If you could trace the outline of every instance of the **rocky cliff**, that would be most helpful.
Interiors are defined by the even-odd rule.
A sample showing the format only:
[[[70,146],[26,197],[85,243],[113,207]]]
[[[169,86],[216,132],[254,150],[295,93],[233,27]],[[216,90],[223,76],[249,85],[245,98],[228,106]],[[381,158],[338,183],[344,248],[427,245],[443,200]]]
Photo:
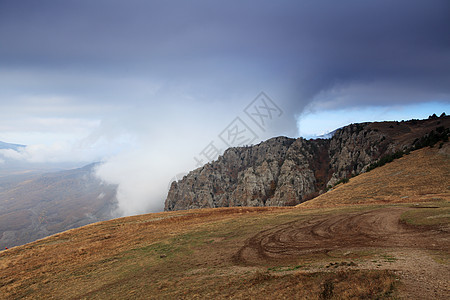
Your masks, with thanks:
[[[332,138],[308,140],[301,138],[276,137],[254,146],[229,148],[215,161],[207,164],[191,172],[181,180],[172,183],[165,204],[165,210],[175,210],[210,207],[249,206],[280,206],[295,205],[310,199],[325,191],[340,180],[353,176],[365,171],[369,165],[389,154],[399,151],[405,151],[429,144],[435,140],[448,139],[450,117],[444,115],[438,118],[434,116],[426,120],[416,120],[397,122],[385,122],[352,124],[337,130]]]

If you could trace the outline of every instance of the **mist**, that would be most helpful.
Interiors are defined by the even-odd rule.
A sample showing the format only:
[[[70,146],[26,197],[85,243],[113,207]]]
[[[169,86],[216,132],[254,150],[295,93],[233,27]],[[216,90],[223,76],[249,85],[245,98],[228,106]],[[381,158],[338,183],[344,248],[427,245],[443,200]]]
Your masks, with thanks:
[[[282,102],[277,103],[270,98],[274,105],[279,109],[270,117],[265,117],[265,123],[262,128],[245,113],[245,108],[255,100],[260,93],[256,93],[253,97],[242,101],[230,102],[225,105],[221,102],[206,105],[185,99],[182,105],[168,104],[159,106],[157,111],[135,111],[129,115],[129,120],[121,120],[119,124],[128,124],[134,135],[135,141],[131,147],[104,159],[97,170],[97,175],[106,182],[118,185],[119,210],[122,215],[129,215],[150,212],[161,211],[171,183],[174,179],[179,179],[188,172],[212,160],[217,159],[229,146],[240,146],[254,144],[273,136],[274,132],[283,131],[283,125],[285,132],[295,132],[296,127],[294,121],[288,127],[283,119],[284,112],[281,108]],[[240,140],[228,140],[227,130],[236,125],[240,126],[238,130],[248,130]],[[212,144],[214,148],[208,146]]]

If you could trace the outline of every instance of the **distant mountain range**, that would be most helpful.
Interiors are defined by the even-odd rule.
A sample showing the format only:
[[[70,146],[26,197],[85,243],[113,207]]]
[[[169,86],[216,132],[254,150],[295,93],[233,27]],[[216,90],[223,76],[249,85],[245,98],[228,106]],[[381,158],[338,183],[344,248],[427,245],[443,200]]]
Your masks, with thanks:
[[[323,134],[319,136],[317,136],[317,138],[322,139],[331,139],[338,130],[342,128],[340,128],[335,130],[334,130],[325,134]]]
[[[24,145],[16,144],[7,143],[0,141],[0,149],[9,149],[16,150],[16,151],[27,146]]]
[[[72,169],[73,164],[51,163],[34,163],[5,158],[0,154],[0,249],[24,244],[49,235],[95,222],[109,219],[116,217],[115,212],[117,203],[115,186],[103,184],[94,174],[95,164],[91,164],[81,168]],[[16,151],[27,147],[24,145],[0,142],[0,150],[9,149]]]
[[[47,173],[25,173],[0,177],[0,249],[24,244],[49,235],[95,222],[118,217],[113,213],[116,209],[116,186],[103,184],[94,174],[95,163],[84,167],[71,170]]]

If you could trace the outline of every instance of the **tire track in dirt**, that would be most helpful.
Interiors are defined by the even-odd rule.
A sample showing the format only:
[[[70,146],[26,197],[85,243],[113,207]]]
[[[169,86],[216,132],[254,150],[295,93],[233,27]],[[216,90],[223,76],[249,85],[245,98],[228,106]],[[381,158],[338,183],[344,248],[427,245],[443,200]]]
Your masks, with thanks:
[[[307,221],[295,221],[283,224],[260,232],[247,240],[233,258],[234,262],[238,264],[255,265],[269,261],[290,260],[297,258],[306,253],[325,253],[340,248],[379,247],[433,249],[449,249],[448,233],[437,230],[409,226],[400,222],[400,215],[409,208],[383,208],[371,211],[347,213],[336,215],[322,215]]]
[[[447,230],[440,230],[433,227],[422,227],[406,225],[400,221],[401,214],[410,208],[383,208],[375,210],[362,212],[345,213],[337,215],[320,215],[313,219],[289,222],[260,232],[247,240],[237,253],[232,257],[235,263],[241,265],[258,265],[270,263],[288,264],[299,259],[302,255],[314,253],[327,253],[333,250],[363,248],[377,248],[390,249],[391,254],[398,258],[396,262],[382,268],[396,271],[400,276],[404,284],[401,289],[401,293],[405,299],[448,299],[450,280],[450,266],[436,262],[428,255],[426,250],[440,250],[447,253],[450,249],[450,236]],[[380,268],[363,264],[359,268]]]

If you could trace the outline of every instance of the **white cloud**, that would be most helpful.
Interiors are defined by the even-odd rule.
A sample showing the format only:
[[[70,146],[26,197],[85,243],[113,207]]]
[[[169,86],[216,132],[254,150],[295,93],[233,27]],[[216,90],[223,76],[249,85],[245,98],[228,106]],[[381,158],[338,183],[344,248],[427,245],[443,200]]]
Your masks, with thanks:
[[[127,137],[120,135],[114,140],[106,140],[102,138],[91,140],[84,138],[71,141],[61,141],[45,144],[31,144],[17,150],[9,149],[0,149],[0,156],[6,159],[32,163],[63,163],[68,162],[89,163],[101,160],[101,159],[118,153],[128,141]]]

